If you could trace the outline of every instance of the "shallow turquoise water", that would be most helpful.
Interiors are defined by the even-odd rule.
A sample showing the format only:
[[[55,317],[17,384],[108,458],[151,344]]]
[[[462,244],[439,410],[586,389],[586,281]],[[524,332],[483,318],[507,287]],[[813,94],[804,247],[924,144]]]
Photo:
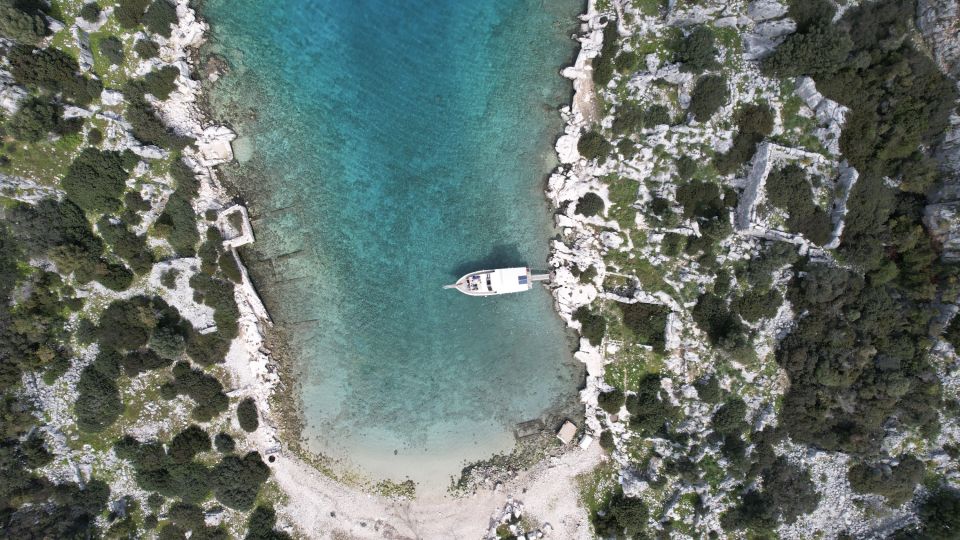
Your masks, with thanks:
[[[310,446],[326,455],[346,459],[372,476],[409,477],[427,484],[457,474],[462,463],[510,448],[514,424],[536,418],[573,404],[581,373],[571,358],[569,339],[545,289],[487,300],[471,298],[440,288],[469,270],[512,264],[544,269],[551,229],[549,211],[542,195],[543,178],[553,165],[552,141],[561,129],[556,108],[569,100],[569,86],[557,73],[572,55],[571,35],[579,1],[334,0],[275,3],[252,0],[207,0],[204,11],[214,28],[210,49],[226,58],[232,69],[218,85],[212,103],[240,132],[251,157],[239,168],[241,189],[253,211],[258,242],[246,255],[274,318],[290,330],[300,362],[300,392]]]

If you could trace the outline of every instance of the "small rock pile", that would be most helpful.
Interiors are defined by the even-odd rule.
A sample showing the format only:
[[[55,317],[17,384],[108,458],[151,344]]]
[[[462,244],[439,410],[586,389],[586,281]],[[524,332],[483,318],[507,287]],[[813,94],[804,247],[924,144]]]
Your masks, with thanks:
[[[505,538],[513,538],[529,540],[538,539],[546,537],[552,532],[553,528],[549,523],[544,523],[540,527],[527,530],[526,524],[522,523],[524,504],[510,497],[500,512],[492,517],[491,526],[484,538],[488,540],[493,540]]]

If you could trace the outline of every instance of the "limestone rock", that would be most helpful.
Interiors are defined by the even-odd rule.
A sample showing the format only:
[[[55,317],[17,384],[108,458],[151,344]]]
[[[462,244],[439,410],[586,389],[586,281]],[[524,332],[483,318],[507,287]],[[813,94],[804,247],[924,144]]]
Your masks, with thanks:
[[[4,70],[0,70],[0,107],[7,113],[13,115],[19,108],[19,104],[28,94],[25,88],[16,84],[12,76]]]
[[[233,151],[230,143],[236,138],[235,132],[224,126],[213,126],[205,129],[197,138],[196,145],[198,149],[198,157],[201,164],[208,167],[227,162],[232,161],[233,157]]]
[[[115,106],[119,105],[123,103],[124,97],[122,93],[116,90],[104,89],[101,94],[101,101],[104,105],[111,106]]]
[[[925,40],[930,46],[935,59],[942,70],[955,79],[960,79],[960,2],[956,0],[919,0],[917,4],[917,24]]]
[[[759,22],[782,17],[786,15],[787,11],[787,6],[777,0],[754,0],[747,6],[747,16],[754,21]]]

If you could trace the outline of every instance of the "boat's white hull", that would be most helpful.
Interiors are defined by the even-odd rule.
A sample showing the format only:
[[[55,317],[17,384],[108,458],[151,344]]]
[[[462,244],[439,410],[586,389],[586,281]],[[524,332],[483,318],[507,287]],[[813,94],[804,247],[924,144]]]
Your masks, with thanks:
[[[532,277],[528,268],[510,268],[506,269],[484,270],[469,273],[460,278],[455,284],[445,286],[444,288],[453,288],[467,295],[481,297],[523,292],[532,288]]]

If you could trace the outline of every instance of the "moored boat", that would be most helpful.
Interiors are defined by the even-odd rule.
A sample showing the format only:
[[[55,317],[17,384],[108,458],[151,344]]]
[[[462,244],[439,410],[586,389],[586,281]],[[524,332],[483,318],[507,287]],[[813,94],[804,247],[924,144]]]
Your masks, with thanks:
[[[532,275],[530,269],[525,267],[508,268],[476,271],[465,275],[458,280],[455,284],[447,285],[443,288],[450,289],[456,289],[465,294],[472,296],[489,296],[527,291],[532,287],[532,282],[547,279],[547,275]]]

